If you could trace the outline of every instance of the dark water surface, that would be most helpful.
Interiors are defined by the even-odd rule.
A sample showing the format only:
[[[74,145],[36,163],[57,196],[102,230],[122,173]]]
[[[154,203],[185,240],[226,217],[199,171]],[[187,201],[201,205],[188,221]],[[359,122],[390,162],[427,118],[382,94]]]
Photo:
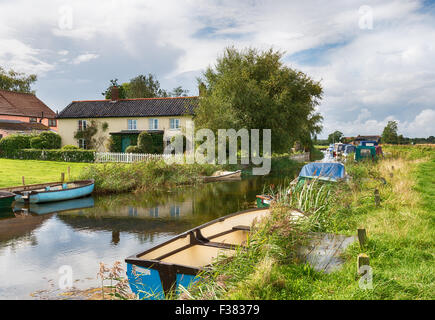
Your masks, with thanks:
[[[264,186],[272,184],[277,186],[289,180],[284,177],[250,177],[241,181],[212,183],[190,187],[177,188],[167,191],[105,196],[97,196],[64,202],[41,205],[33,205],[27,213],[16,206],[16,212],[0,212],[0,299],[36,299],[59,298],[63,292],[59,287],[59,281],[63,275],[62,266],[70,266],[73,274],[74,287],[79,290],[94,287],[99,287],[101,283],[96,278],[100,262],[111,265],[116,261],[121,261],[125,267],[124,259],[128,256],[147,249],[193,227],[228,214],[255,206],[255,196],[263,191]]]

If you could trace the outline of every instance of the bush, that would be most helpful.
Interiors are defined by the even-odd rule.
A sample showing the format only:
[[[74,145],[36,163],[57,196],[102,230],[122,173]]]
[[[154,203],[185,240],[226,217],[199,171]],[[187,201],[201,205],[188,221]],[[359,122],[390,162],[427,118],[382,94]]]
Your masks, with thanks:
[[[14,152],[21,149],[30,148],[31,146],[30,141],[35,135],[12,134],[8,136],[1,139],[0,142],[0,155],[3,157],[8,157],[14,154]]]
[[[140,133],[138,137],[138,146],[140,150],[142,150],[143,153],[152,153],[154,149],[153,146],[153,139],[151,135],[151,134],[148,133],[144,131],[145,132]]]
[[[45,131],[39,134],[39,139],[40,137],[42,141],[42,145],[41,149],[57,149],[61,148],[61,136],[56,133],[49,131]],[[30,147],[34,148],[33,146]]]
[[[36,136],[30,139],[30,147],[33,149],[44,149],[43,146],[43,140],[40,136]]]
[[[73,145],[66,145],[61,148],[63,150],[77,150],[81,149],[77,146]]]
[[[142,151],[139,147],[134,145],[130,145],[130,146],[126,148],[125,152],[128,153],[142,153]]]
[[[53,161],[76,162],[95,162],[95,155],[94,150],[84,150],[80,149],[76,150],[70,150],[58,149],[52,150],[30,149],[23,149],[21,150],[16,150],[12,155],[11,153],[10,158],[16,159],[27,160],[42,160]]]

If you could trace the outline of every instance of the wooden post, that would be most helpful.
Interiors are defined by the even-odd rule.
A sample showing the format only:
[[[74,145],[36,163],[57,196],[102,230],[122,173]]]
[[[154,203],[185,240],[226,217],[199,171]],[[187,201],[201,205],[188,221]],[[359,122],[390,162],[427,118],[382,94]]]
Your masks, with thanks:
[[[378,189],[375,189],[374,194],[375,199],[375,203],[376,207],[379,207],[380,205],[380,197]]]
[[[67,169],[68,175],[68,180],[70,180],[70,175],[71,169],[69,165]]]
[[[366,229],[362,228],[358,228],[357,230],[359,243],[361,248],[365,248],[364,247],[367,241],[367,238]]]
[[[362,265],[363,266],[369,266],[369,256],[363,253],[361,254],[359,254],[357,258],[357,269],[358,275],[361,275],[365,273],[361,270]]]
[[[22,176],[22,184],[25,185],[25,178],[26,177]]]
[[[61,174],[61,182],[63,183],[65,180],[65,174],[63,171]]]

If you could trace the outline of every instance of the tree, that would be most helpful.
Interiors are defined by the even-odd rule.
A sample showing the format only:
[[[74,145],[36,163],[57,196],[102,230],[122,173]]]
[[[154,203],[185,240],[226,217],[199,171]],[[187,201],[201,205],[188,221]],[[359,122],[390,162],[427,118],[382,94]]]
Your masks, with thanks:
[[[128,87],[127,94],[127,98],[145,98],[166,97],[169,95],[166,91],[160,88],[160,83],[152,74],[148,74],[148,76],[144,75],[140,75],[130,80]]]
[[[331,143],[336,143],[341,141],[343,137],[343,133],[339,131],[336,131],[328,135],[328,141],[331,145]]]
[[[174,88],[170,94],[171,97],[186,97],[188,94],[189,90],[186,90],[181,87],[183,86],[179,86],[175,88]]]
[[[118,83],[118,79],[112,79],[111,81],[110,79],[110,83],[109,87],[101,94],[106,97],[105,98],[110,100],[112,97],[111,98],[112,88],[115,86],[119,88],[119,99],[126,99],[127,97],[127,91],[126,86],[128,89],[128,85],[126,84],[119,85]]]
[[[382,139],[383,143],[397,144],[398,142],[398,125],[397,121],[389,121],[387,125],[384,129],[382,135]]]
[[[320,133],[322,116],[315,112],[315,107],[319,104],[322,94],[322,88],[319,82],[314,81],[304,73],[284,66],[281,60],[283,53],[271,49],[261,52],[255,49],[247,49],[239,51],[233,47],[225,48],[223,56],[218,58],[214,69],[209,66],[198,81],[201,89],[201,99],[194,118],[196,129],[208,128],[214,131],[231,128],[238,130],[242,128],[251,129],[272,129],[272,152],[288,152],[296,140],[303,141],[311,141],[311,136]]]
[[[15,71],[11,69],[7,72],[0,66],[0,89],[17,92],[24,93],[30,93],[34,94],[36,92],[31,90],[31,85],[37,81],[37,77],[34,73],[26,76],[24,73],[20,73]]]

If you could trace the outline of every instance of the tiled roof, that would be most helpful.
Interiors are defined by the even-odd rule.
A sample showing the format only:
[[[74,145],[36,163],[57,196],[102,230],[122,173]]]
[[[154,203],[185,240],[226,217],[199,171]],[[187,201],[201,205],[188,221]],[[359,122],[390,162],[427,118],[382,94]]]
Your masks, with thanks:
[[[10,115],[19,116],[36,117],[40,118],[43,112],[44,118],[55,118],[57,114],[53,111],[33,94],[12,92],[13,91],[0,90],[0,115]]]
[[[117,101],[105,100],[81,101],[74,101],[58,114],[58,118],[93,118],[116,117],[140,117],[163,116],[178,116],[186,114],[192,114],[194,108],[198,102],[198,97],[178,97],[174,98],[155,98],[133,99],[122,99]]]
[[[23,131],[42,130],[48,130],[50,129],[46,126],[40,123],[29,123],[25,122],[17,121],[0,120],[0,129],[5,130]]]

